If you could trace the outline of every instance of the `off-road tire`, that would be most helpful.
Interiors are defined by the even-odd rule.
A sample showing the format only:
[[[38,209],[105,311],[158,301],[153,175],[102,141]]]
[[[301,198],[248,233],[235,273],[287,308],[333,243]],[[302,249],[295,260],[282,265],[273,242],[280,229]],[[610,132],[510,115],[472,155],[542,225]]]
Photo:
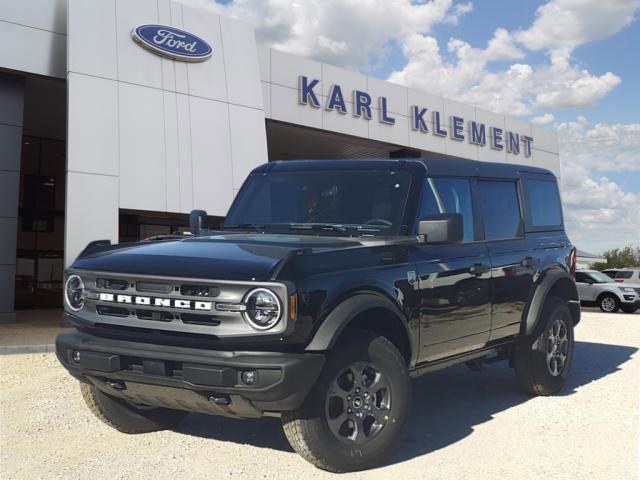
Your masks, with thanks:
[[[621,310],[625,313],[635,313],[639,308],[640,307],[632,306],[623,306],[625,305],[621,306]]]
[[[80,382],[80,388],[83,399],[93,414],[100,420],[109,426],[123,433],[132,434],[145,433],[174,428],[186,416],[187,412],[162,408],[144,409],[137,408],[123,400],[110,396],[99,390],[93,385]]]
[[[405,359],[389,340],[370,331],[353,329],[345,331],[336,345],[327,355],[327,361],[316,384],[299,410],[283,412],[282,419],[284,432],[292,448],[300,455],[318,468],[336,473],[363,470],[375,467],[383,463],[393,451],[400,438],[409,411],[411,400],[411,384]],[[336,376],[354,362],[370,362],[380,368],[390,387],[391,400],[388,419],[380,431],[361,445],[337,438],[329,427],[325,410],[325,403],[330,386]]]
[[[597,302],[598,306],[602,312],[609,313],[613,313],[617,312],[620,308],[620,302],[617,296],[611,293],[604,293],[598,297]],[[613,302],[614,306],[612,309],[606,309],[603,305],[603,301],[604,303],[606,298]]]
[[[541,332],[536,338],[527,337],[515,347],[513,359],[516,375],[519,384],[525,391],[534,395],[553,395],[562,389],[566,383],[572,364],[574,353],[574,344],[573,321],[570,311],[565,301],[555,297],[549,297],[545,303],[540,321],[543,322]],[[552,374],[548,365],[548,358],[550,339],[550,329],[557,319],[561,319],[566,326],[566,334],[568,343],[566,351],[566,358],[563,369],[556,375]]]

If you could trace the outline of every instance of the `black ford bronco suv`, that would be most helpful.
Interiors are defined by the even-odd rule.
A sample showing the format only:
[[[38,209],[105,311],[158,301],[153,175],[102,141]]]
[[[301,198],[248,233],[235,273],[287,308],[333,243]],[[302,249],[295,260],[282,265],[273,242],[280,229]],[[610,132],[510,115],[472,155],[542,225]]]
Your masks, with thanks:
[[[92,242],[65,273],[65,316],[78,330],[57,336],[57,358],[80,383],[82,395],[94,415],[121,432],[136,433],[175,427],[189,411],[245,418],[281,416],[286,436],[296,452],[320,468],[338,472],[360,470],[379,465],[394,449],[410,411],[411,378],[462,362],[473,368],[495,361],[508,361],[523,388],[535,395],[552,395],[564,386],[573,361],[574,327],[580,319],[579,300],[574,281],[575,251],[565,233],[556,178],[550,172],[534,167],[448,159],[394,160],[288,161],[261,165],[248,176],[219,231],[207,230],[205,212],[192,212],[192,236],[114,245],[107,241]]]

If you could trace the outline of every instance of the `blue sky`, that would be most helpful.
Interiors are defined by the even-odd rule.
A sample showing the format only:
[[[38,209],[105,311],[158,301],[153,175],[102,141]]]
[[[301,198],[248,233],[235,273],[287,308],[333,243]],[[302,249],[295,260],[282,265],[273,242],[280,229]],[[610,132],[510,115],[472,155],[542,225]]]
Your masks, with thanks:
[[[637,49],[640,45],[639,0],[299,0],[292,2],[277,0],[182,0],[212,8],[218,13],[253,23],[259,43],[342,67],[537,123],[558,132],[562,170],[561,183],[567,230],[573,241],[582,249],[596,253],[630,244],[640,246],[640,70]]]

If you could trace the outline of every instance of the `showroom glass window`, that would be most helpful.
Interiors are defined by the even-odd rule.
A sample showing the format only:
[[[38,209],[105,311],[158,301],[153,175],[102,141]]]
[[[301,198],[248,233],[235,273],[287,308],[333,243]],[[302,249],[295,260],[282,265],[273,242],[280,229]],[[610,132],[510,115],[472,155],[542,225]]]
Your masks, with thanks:
[[[523,233],[523,226],[518,197],[518,191],[516,182],[508,181],[492,181],[480,180],[478,184],[480,203],[484,225],[485,239],[490,240],[507,239],[521,237]]]
[[[475,240],[474,222],[472,202],[470,183],[468,179],[432,177],[427,179],[424,187],[419,215],[420,220],[430,214],[449,213],[458,213],[462,215],[463,219],[463,242],[470,242]]]

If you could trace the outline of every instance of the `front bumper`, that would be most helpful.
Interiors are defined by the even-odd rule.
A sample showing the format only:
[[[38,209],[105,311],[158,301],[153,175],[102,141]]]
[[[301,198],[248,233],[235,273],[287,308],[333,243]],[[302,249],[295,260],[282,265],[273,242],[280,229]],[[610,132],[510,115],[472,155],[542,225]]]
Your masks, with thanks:
[[[640,298],[634,296],[624,295],[624,300],[620,303],[624,306],[630,306],[639,307],[640,309]]]
[[[79,380],[91,383],[107,394],[121,398],[137,405],[168,408],[246,418],[260,417],[268,412],[279,412],[299,408],[319,376],[325,360],[324,354],[265,352],[232,352],[149,344],[102,338],[75,331],[58,335],[56,339],[56,355],[64,367]],[[250,386],[243,382],[242,372],[254,371],[254,381]]]

